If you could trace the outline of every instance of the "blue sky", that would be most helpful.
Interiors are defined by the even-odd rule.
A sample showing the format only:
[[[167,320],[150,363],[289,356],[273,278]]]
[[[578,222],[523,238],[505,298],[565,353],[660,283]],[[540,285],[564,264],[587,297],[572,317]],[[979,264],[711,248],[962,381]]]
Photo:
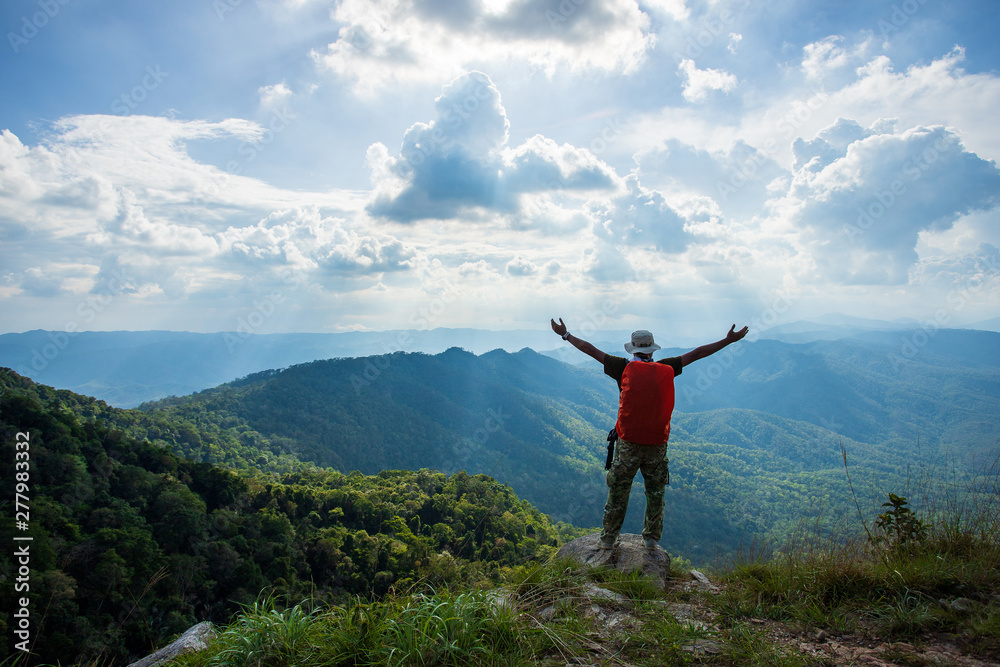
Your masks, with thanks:
[[[448,327],[508,329],[547,327],[548,317],[562,316],[572,330],[650,328],[662,338],[720,337],[734,321],[762,328],[833,313],[938,326],[964,325],[1000,316],[1000,149],[997,27],[1000,5],[993,2],[918,0],[867,2],[636,0],[374,0],[208,0],[150,3],[73,0],[11,0],[0,7],[5,42],[0,46],[0,309],[3,331],[51,330],[337,331]]]

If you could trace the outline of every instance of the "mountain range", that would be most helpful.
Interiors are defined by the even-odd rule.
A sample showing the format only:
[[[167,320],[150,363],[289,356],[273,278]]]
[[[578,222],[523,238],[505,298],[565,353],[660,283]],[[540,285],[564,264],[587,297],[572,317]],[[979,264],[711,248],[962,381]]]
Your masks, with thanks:
[[[687,367],[677,381],[677,401],[670,449],[672,480],[667,496],[668,513],[678,519],[666,541],[693,558],[733,552],[743,541],[781,535],[803,518],[825,511],[827,520],[846,520],[855,514],[854,493],[868,506],[878,507],[880,496],[902,492],[919,479],[955,468],[963,480],[1000,453],[995,415],[1000,414],[1000,333],[943,329],[917,347],[911,334],[871,333],[844,340],[791,344],[773,340],[745,341]],[[437,355],[409,353],[318,361],[252,375],[196,394],[144,404],[140,409],[149,416],[164,415],[266,452],[257,464],[273,466],[280,456],[371,475],[383,469],[428,467],[448,472],[459,470],[490,475],[554,518],[585,527],[599,525],[606,493],[603,476],[604,436],[615,420],[617,386],[595,366],[571,366],[528,349],[513,353],[497,350],[479,356],[454,347]],[[225,462],[225,447],[216,453],[207,439],[195,443],[163,439],[191,458]],[[626,531],[641,526],[641,484],[635,484]],[[844,450],[859,484],[852,492],[844,471]]]
[[[208,333],[165,331],[66,332],[41,330],[0,334],[0,364],[42,383],[102,399],[118,407],[130,407],[169,396],[182,396],[257,372],[323,359],[380,355],[400,351],[436,354],[455,346],[480,355],[498,348],[513,352],[527,347],[574,365],[588,365],[590,360],[559,341],[545,325],[537,329],[501,331],[447,328],[369,332],[253,334],[243,331]],[[753,339],[806,343],[882,333],[891,341],[900,333],[920,331],[925,326],[918,322],[884,322],[832,314],[815,320],[784,323],[750,333]],[[585,336],[599,348],[621,355],[623,341],[628,341],[629,331],[598,330]],[[686,350],[710,341],[657,334],[657,341],[668,347]],[[1000,318],[971,326],[992,331],[1000,330]]]
[[[670,451],[672,479],[667,495],[668,514],[678,518],[664,543],[696,559],[732,553],[745,541],[779,537],[804,518],[823,513],[825,521],[856,519],[855,493],[867,507],[876,508],[888,492],[905,493],[917,479],[941,479],[941,471],[956,469],[962,481],[1000,453],[996,419],[1000,409],[1000,333],[922,328],[860,332],[842,339],[791,343],[773,339],[745,340],[686,368],[677,381],[677,400]],[[252,373],[212,388],[143,404],[140,411],[101,408],[101,415],[129,432],[197,461],[288,472],[298,460],[371,475],[387,469],[428,469],[488,474],[554,518],[582,527],[598,526],[606,493],[603,471],[605,435],[614,422],[618,389],[593,361],[575,350],[575,365],[526,348],[513,353],[498,349],[479,354],[455,347],[435,354],[406,352],[308,361]],[[88,367],[111,389],[178,378],[203,383],[244,357],[228,355],[222,335],[149,333],[79,335],[52,360],[71,359],[85,387]],[[291,338],[246,339],[244,350],[269,350],[271,361],[320,353],[317,342],[302,334],[293,350],[273,345]],[[641,524],[642,488],[637,479],[625,529],[635,532]],[[857,484],[849,489],[844,469],[845,450]],[[119,365],[107,361],[121,345]],[[689,348],[668,348],[661,355],[679,354]],[[206,365],[213,344],[218,361]]]

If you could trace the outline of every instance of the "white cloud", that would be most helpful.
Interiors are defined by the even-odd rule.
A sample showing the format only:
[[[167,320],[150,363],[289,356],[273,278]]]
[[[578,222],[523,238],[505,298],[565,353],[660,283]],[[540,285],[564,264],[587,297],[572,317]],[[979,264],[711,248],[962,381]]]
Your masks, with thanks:
[[[252,227],[230,228],[220,235],[221,248],[240,261],[264,266],[287,267],[302,271],[317,269],[321,272],[344,276],[374,274],[411,268],[417,253],[413,248],[390,235],[374,231],[369,231],[341,219],[322,217],[315,208],[275,211]]]
[[[626,192],[606,202],[595,202],[591,204],[595,235],[612,243],[640,248],[652,249],[666,253],[681,253],[694,238],[685,230],[686,220],[668,204],[661,193],[643,188],[634,174],[625,179]]]
[[[736,33],[730,33],[729,37],[730,39],[729,43],[727,48],[729,52],[735,55],[741,42],[743,38],[742,34]]]
[[[473,217],[488,212],[512,214],[520,212],[522,194],[550,191],[584,191],[616,188],[618,180],[613,170],[588,150],[559,144],[538,134],[517,147],[508,147],[509,123],[497,89],[486,74],[472,72],[460,76],[446,86],[435,102],[437,117],[429,123],[416,123],[405,133],[398,156],[392,156],[383,144],[374,144],[368,150],[368,164],[372,171],[375,193],[367,209],[372,215],[405,222],[429,218],[448,219],[462,216]]]
[[[522,257],[518,256],[508,262],[505,267],[505,271],[508,275],[521,277],[535,275],[538,271],[537,266],[532,262]]]
[[[686,0],[644,0],[643,5],[652,9],[663,13],[678,21],[686,20],[690,14],[690,11],[686,4]]]
[[[827,156],[827,163],[821,168],[812,161],[796,173],[787,197],[775,207],[790,213],[789,218],[816,263],[821,276],[840,282],[865,284],[906,283],[910,268],[919,260],[916,251],[919,232],[948,230],[959,217],[977,210],[988,210],[1000,204],[1000,172],[994,163],[985,161],[965,149],[955,132],[938,127],[914,127],[899,134],[871,133],[850,143],[841,157]],[[827,134],[831,136],[852,125],[842,121]]]
[[[337,38],[322,51],[314,50],[313,57],[320,67],[352,82],[358,92],[369,93],[394,83],[449,80],[474,63],[510,60],[526,62],[552,73],[557,66],[624,72],[635,71],[654,42],[648,31],[649,19],[633,0],[593,0],[586,2],[539,3],[531,0],[485,3],[400,0],[345,0],[333,11],[333,18],[342,25]]]
[[[145,251],[160,255],[177,255],[210,256],[218,251],[218,243],[199,229],[190,225],[176,224],[165,221],[151,222],[137,201],[135,194],[129,190],[124,188],[118,190],[119,202],[117,214],[103,224],[102,228],[87,236],[88,242],[100,247],[119,247],[126,245],[143,248]]]
[[[948,291],[953,295],[949,305],[955,306],[982,292],[991,292],[995,288],[1000,286],[1000,250],[994,245],[982,243],[970,253],[945,255],[923,259],[911,270],[911,280],[914,284],[931,286]]]
[[[136,116],[75,116],[54,123],[43,144],[28,148],[9,130],[0,135],[0,229],[5,239],[0,256],[9,276],[6,294],[24,299],[81,299],[87,293],[105,295],[114,284],[115,303],[174,302],[191,298],[207,298],[249,281],[265,290],[286,285],[282,271],[304,271],[313,279],[355,290],[359,280],[377,279],[382,272],[408,271],[419,254],[412,246],[384,233],[368,230],[361,212],[364,195],[341,192],[313,193],[288,191],[196,161],[186,152],[189,142],[203,140],[239,142],[239,146],[263,150],[260,140],[274,131],[237,118],[215,123]],[[320,214],[318,210],[354,212],[355,222]],[[63,307],[72,313],[72,301]]]
[[[895,71],[891,61],[882,56],[868,60],[866,66],[855,69],[851,80],[846,81],[839,77],[821,82],[790,80],[767,97],[758,95],[741,113],[721,113],[681,106],[667,106],[654,112],[636,115],[624,124],[617,146],[633,147],[635,151],[673,139],[713,153],[723,151],[740,141],[765,151],[779,164],[790,170],[795,159],[791,149],[796,138],[811,139],[840,118],[850,118],[865,128],[888,119],[895,119],[900,127],[940,124],[955,129],[968,149],[986,159],[1000,160],[1000,137],[991,118],[1000,106],[1000,77],[992,73],[969,74],[961,69],[964,52],[958,49],[926,64],[916,64],[901,72]],[[853,54],[862,49],[860,44],[847,49]]]
[[[260,102],[260,107],[265,110],[272,110],[286,103],[293,95],[292,90],[283,82],[261,87],[258,90]]]
[[[864,128],[855,121],[839,117],[835,123],[819,132],[814,139],[807,141],[797,137],[791,146],[795,159],[793,169],[798,170],[806,166],[811,171],[819,171],[838,159],[845,157],[849,146],[855,142],[881,132]]]
[[[715,91],[728,92],[736,88],[738,82],[737,77],[722,70],[714,69],[699,70],[692,59],[683,59],[678,68],[678,72],[684,76],[683,97],[690,102],[702,102],[706,100],[710,92]]]
[[[965,51],[958,47],[951,52],[924,65],[914,65],[901,72],[896,72],[891,60],[884,56],[876,57],[857,70],[857,80],[831,93],[816,120],[829,122],[830,115],[850,117],[863,124],[870,124],[881,118],[897,118],[903,126],[942,124],[956,129],[968,149],[987,159],[1000,160],[1000,135],[995,130],[994,115],[1000,104],[1000,78],[993,72],[969,74],[960,67],[965,58]],[[811,125],[803,128],[807,132],[815,127]]]
[[[500,277],[498,272],[485,260],[480,259],[474,262],[464,262],[457,268],[457,273],[464,278],[472,278],[492,280]]]
[[[839,44],[843,41],[843,37],[839,35],[833,35],[819,41],[806,45],[803,49],[802,69],[808,79],[817,80],[822,79],[826,73],[845,67],[849,62],[848,54]]]

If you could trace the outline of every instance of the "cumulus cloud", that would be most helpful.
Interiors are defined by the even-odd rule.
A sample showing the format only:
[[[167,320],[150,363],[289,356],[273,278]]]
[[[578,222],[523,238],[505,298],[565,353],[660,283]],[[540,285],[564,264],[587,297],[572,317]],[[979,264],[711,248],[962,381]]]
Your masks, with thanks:
[[[817,120],[834,116],[852,117],[862,123],[870,124],[881,118],[894,117],[904,128],[919,125],[940,124],[960,129],[963,140],[968,149],[988,159],[1000,160],[1000,136],[995,131],[994,112],[1000,105],[1000,78],[993,72],[968,73],[962,67],[965,57],[964,49],[957,47],[950,52],[925,64],[915,64],[899,72],[887,56],[874,57],[856,70],[856,80],[824,96],[823,114],[816,114]]]
[[[807,45],[803,49],[802,69],[808,79],[815,80],[822,79],[826,73],[846,66],[849,62],[849,55],[840,45],[844,38],[839,35],[834,35]]]
[[[848,121],[839,121],[826,135],[827,139],[857,136],[843,152],[825,139],[825,164],[820,168],[819,157],[806,163],[795,175],[788,195],[777,208],[792,212],[790,217],[823,276],[842,282],[867,284],[906,283],[909,270],[918,260],[916,246],[920,232],[948,230],[958,218],[973,211],[993,208],[1000,203],[1000,173],[995,164],[968,151],[954,132],[941,126],[911,128],[901,133],[864,132]]]
[[[214,254],[218,248],[217,241],[193,226],[173,223],[166,221],[151,222],[137,201],[135,194],[126,188],[118,188],[119,202],[118,213],[105,223],[102,229],[87,236],[87,240],[95,245],[119,247],[126,245],[143,247],[146,251],[164,255],[199,255],[206,256]]]
[[[352,275],[359,272],[378,273],[403,270],[412,268],[416,253],[414,249],[395,238],[379,234],[362,234],[351,230],[337,229],[331,244],[317,249],[317,262],[322,269],[336,273]]]
[[[497,3],[396,0],[344,0],[332,14],[341,27],[337,38],[324,49],[313,51],[313,57],[319,66],[353,82],[357,91],[369,93],[394,82],[432,81],[457,75],[471,63],[509,59],[527,62],[551,72],[559,64],[575,68],[630,72],[640,64],[655,40],[649,30],[649,19],[634,0],[547,1],[517,0]],[[680,11],[675,2],[661,2],[669,11]]]
[[[626,193],[605,202],[592,203],[595,235],[613,243],[668,253],[681,253],[694,238],[685,229],[686,220],[668,204],[661,193],[643,188],[634,174],[625,179]]]
[[[834,124],[822,130],[812,139],[807,141],[799,137],[795,139],[792,145],[792,149],[795,160],[794,169],[799,170],[806,167],[811,171],[819,171],[838,159],[845,157],[849,146],[855,142],[881,132],[864,128],[857,122],[849,119],[839,118]]]
[[[222,249],[241,260],[259,262],[263,265],[291,267],[303,271],[317,269],[324,273],[343,276],[372,274],[411,269],[417,253],[413,248],[390,235],[354,227],[345,220],[321,216],[317,209],[292,209],[274,212],[253,226],[230,228],[220,235]]]
[[[508,147],[509,123],[497,88],[485,73],[471,72],[458,77],[446,86],[435,102],[437,117],[429,123],[417,122],[406,131],[398,156],[392,156],[383,144],[375,144],[369,148],[368,157],[375,193],[367,209],[372,215],[403,222],[429,218],[448,219],[490,211],[511,215],[521,209],[521,195],[546,191],[583,191],[615,188],[618,180],[613,170],[588,150],[564,144],[536,135],[517,147]]]
[[[464,278],[491,279],[499,278],[499,273],[485,260],[481,259],[474,262],[464,262],[457,268],[457,273]]]
[[[532,262],[520,256],[518,256],[508,262],[505,267],[506,274],[513,276],[530,276],[538,273],[538,267]]]
[[[728,92],[736,88],[738,81],[736,76],[719,69],[698,69],[694,61],[690,59],[683,59],[678,68],[678,73],[682,75],[684,79],[682,94],[684,98],[690,102],[701,102],[706,100],[710,92],[715,91]]]

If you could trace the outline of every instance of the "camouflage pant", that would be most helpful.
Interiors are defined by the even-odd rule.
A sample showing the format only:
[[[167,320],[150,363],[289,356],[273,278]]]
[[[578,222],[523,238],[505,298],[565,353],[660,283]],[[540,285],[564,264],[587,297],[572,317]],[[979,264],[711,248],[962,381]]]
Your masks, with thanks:
[[[646,503],[644,521],[643,538],[659,541],[662,534],[665,485],[669,483],[668,460],[665,456],[667,445],[641,445],[618,439],[611,469],[607,474],[609,493],[604,512],[601,540],[608,542],[614,541],[620,532],[626,513],[632,481],[637,471],[641,470],[645,486]]]

